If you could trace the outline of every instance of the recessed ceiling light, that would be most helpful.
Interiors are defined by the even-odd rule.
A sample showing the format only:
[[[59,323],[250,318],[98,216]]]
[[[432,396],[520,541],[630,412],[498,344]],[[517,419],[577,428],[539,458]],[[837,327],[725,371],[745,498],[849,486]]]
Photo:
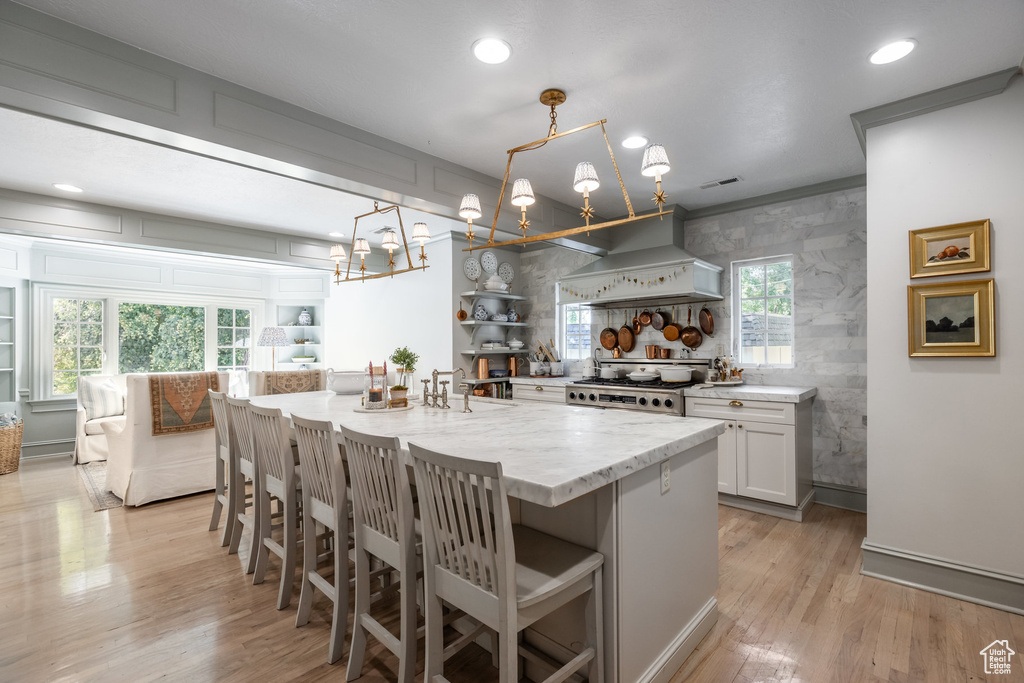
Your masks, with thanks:
[[[909,54],[916,46],[916,41],[912,39],[903,39],[886,45],[873,52],[869,57],[870,62],[874,64],[887,64],[901,59]]]
[[[649,141],[646,137],[637,135],[628,137],[621,142],[622,146],[629,149],[634,149],[643,147],[647,145]]]
[[[328,236],[338,238],[344,237],[344,234],[340,232],[330,232]]]
[[[54,183],[52,186],[56,189],[68,192],[77,193],[83,192],[82,188],[73,185],[62,183]]]
[[[506,42],[499,39],[491,38],[484,38],[475,42],[472,47],[473,52],[477,59],[488,64],[499,64],[504,62],[510,57],[511,51],[510,45]]]

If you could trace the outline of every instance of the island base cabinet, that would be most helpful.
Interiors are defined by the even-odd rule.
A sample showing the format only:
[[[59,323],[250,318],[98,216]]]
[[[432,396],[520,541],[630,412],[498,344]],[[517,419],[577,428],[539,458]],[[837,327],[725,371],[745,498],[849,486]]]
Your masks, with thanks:
[[[717,442],[712,440],[667,459],[670,475],[670,490],[661,492],[662,462],[655,463],[593,493],[553,509],[519,501],[519,522],[604,554],[604,587],[605,681],[667,683],[715,622],[719,613],[714,595],[718,582],[717,494],[714,488]],[[529,644],[563,662],[578,654],[585,636],[585,599],[579,598],[528,628],[523,637]],[[530,680],[541,680],[552,672],[535,670],[530,663],[525,670]]]

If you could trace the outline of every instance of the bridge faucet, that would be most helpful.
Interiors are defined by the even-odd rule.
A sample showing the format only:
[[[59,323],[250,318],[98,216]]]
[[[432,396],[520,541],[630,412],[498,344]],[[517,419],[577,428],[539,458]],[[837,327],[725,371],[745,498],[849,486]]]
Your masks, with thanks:
[[[424,383],[424,405],[426,406],[428,397],[434,399],[430,407],[448,408],[447,401],[447,387],[444,387],[444,392],[438,393],[438,377],[441,375],[450,375],[454,378],[456,372],[460,373],[464,382],[466,378],[466,371],[462,368],[458,368],[450,371],[439,371],[435,368],[432,372],[433,387],[432,392],[428,395],[426,391],[427,380],[422,380]],[[438,398],[442,398],[442,405],[438,405]],[[447,381],[442,384],[447,384]]]

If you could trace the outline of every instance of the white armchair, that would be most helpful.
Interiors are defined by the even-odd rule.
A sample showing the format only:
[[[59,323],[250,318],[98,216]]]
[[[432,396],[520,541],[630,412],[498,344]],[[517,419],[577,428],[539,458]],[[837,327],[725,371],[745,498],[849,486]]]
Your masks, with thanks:
[[[215,429],[157,436],[153,434],[148,374],[132,374],[126,376],[126,396],[124,421],[122,425],[103,424],[109,451],[107,458],[107,483],[110,490],[123,499],[125,505],[137,506],[150,502],[213,489],[215,485]],[[228,373],[218,372],[219,387],[228,387]]]
[[[107,439],[102,426],[105,422],[118,427],[123,427],[125,420],[124,415],[125,375],[93,375],[80,377],[77,395],[76,435],[74,455],[75,464],[106,460],[108,453]]]

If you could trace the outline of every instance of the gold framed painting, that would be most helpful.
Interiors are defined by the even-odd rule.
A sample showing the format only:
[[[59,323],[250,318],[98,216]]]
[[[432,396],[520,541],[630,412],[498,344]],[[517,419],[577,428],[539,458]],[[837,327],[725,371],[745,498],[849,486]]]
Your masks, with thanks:
[[[910,231],[910,278],[916,278],[990,271],[990,249],[989,242],[990,220],[984,220]]]
[[[995,356],[994,279],[975,280],[908,286],[909,353],[911,357]]]

